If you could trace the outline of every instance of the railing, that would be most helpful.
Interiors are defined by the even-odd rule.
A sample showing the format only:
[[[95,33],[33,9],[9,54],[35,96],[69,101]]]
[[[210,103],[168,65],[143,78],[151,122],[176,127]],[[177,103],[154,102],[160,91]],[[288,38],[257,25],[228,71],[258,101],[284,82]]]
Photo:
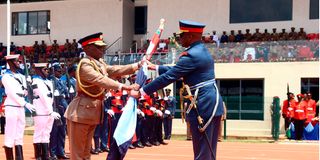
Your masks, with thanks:
[[[111,54],[105,55],[105,60],[108,64],[113,65],[121,65],[134,63],[140,61],[144,55],[144,53],[119,53],[117,54]],[[161,65],[166,64],[171,64],[173,61],[173,57],[171,52],[156,52],[158,53],[154,53],[151,60],[152,63]]]
[[[285,41],[263,42],[254,42],[232,43],[220,44],[219,48],[216,44],[210,43],[212,44],[206,44],[209,50],[213,56],[216,63],[226,63],[249,62],[277,62],[300,61],[315,61],[319,60],[319,41],[300,40],[302,41]]]
[[[282,62],[305,61],[319,61],[319,41],[314,41],[304,40],[302,41],[287,41],[265,42],[253,42],[231,43],[221,44],[218,46],[214,43],[204,43],[207,47],[212,55],[216,63],[238,63],[261,62]],[[183,50],[183,48],[173,45],[169,45],[169,52],[160,52],[154,54],[151,61],[156,64],[171,64],[176,62],[179,55]],[[142,59],[143,53],[118,53],[116,54],[109,54],[105,56],[106,61],[110,64],[128,64],[136,62]]]

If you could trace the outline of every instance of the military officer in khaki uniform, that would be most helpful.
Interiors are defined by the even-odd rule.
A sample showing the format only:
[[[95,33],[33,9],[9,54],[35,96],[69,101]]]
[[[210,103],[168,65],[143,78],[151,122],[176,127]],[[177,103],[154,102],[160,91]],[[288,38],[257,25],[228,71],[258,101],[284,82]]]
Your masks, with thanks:
[[[129,86],[120,83],[112,79],[123,75],[132,74],[141,67],[141,62],[133,64],[120,66],[109,66],[102,59],[106,45],[102,38],[102,33],[97,33],[81,39],[77,42],[82,45],[83,49],[87,56],[80,61],[77,68],[76,73],[77,84],[76,89],[77,95],[70,103],[65,113],[65,116],[67,120],[67,128],[69,137],[70,151],[70,158],[73,160],[84,160],[90,159],[90,155],[91,143],[96,125],[102,122],[104,109],[102,104],[105,92],[111,89],[114,90],[131,90],[134,85]]]

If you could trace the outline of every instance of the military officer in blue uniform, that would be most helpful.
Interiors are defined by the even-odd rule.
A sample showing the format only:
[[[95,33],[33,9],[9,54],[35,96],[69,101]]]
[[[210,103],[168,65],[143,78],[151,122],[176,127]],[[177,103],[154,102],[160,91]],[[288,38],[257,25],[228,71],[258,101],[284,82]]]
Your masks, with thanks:
[[[52,70],[53,72],[51,76],[50,74],[50,79],[53,81],[54,89],[53,93],[54,97],[54,101],[53,110],[59,113],[61,117],[61,120],[58,120],[54,121],[53,127],[51,132],[50,135],[50,144],[49,142],[50,150],[50,154],[53,160],[54,159],[69,159],[65,154],[65,148],[66,126],[66,120],[64,116],[63,116],[65,111],[67,108],[68,104],[65,98],[68,92],[67,91],[67,87],[60,78],[62,73],[62,69],[60,64],[56,62],[52,64],[53,69]]]
[[[131,95],[138,97],[147,94],[149,95],[161,88],[163,88],[183,77],[184,83],[190,86],[190,91],[192,102],[188,109],[187,118],[190,123],[190,126],[192,131],[192,135],[194,158],[196,160],[216,160],[216,152],[218,132],[220,125],[221,116],[223,113],[223,108],[222,99],[218,91],[215,80],[214,61],[209,51],[201,41],[202,34],[205,25],[200,23],[182,20],[179,22],[180,28],[180,42],[182,46],[188,48],[183,52],[182,52],[175,66],[157,66],[148,62],[148,68],[157,70],[160,76],[155,79],[150,83],[143,87],[138,91],[131,90]]]
[[[165,134],[164,139],[166,140],[170,140],[171,136],[172,128],[172,120],[174,117],[176,106],[177,101],[176,101],[175,97],[170,95],[171,91],[171,89],[165,89],[165,95],[164,99],[165,103],[165,107],[163,123],[164,132]]]
[[[77,68],[77,66],[78,65],[74,64],[66,70],[67,73],[62,76],[61,77],[60,79],[67,88],[66,99],[68,103],[69,104],[75,96],[76,94],[75,89],[76,91],[76,85],[75,72]]]

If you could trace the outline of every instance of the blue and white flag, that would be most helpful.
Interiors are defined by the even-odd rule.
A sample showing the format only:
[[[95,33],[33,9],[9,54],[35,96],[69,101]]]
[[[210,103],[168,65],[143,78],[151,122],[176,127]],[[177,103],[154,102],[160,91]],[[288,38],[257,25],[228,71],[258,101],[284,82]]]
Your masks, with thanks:
[[[137,120],[137,100],[133,97],[129,97],[129,98],[125,106],[122,110],[123,110],[122,114],[119,120],[113,136],[116,142],[119,149],[120,154],[124,157],[130,145],[135,132]],[[140,85],[141,86],[143,86],[147,78],[144,71],[143,71],[145,67],[144,67],[139,70],[139,71],[137,75],[136,83]]]

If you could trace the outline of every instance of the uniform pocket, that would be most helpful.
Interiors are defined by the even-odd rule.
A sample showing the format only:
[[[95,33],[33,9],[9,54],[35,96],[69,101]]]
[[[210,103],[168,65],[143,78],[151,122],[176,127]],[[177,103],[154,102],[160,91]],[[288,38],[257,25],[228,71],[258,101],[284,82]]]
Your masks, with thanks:
[[[99,122],[101,114],[102,101],[97,99],[89,98],[85,97],[81,97],[78,108],[78,117],[82,119],[84,119],[89,121],[91,121],[87,123],[94,123]]]

